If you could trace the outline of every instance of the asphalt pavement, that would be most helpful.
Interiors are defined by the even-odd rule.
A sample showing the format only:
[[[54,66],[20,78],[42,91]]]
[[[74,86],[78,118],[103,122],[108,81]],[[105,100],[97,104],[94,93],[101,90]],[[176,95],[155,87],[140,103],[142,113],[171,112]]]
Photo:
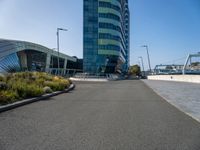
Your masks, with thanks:
[[[0,114],[0,150],[200,150],[200,124],[196,121],[179,110],[167,102],[155,93],[141,81],[137,80],[125,80],[123,81],[116,81],[97,83],[82,82],[76,83],[76,89],[68,93],[57,96],[50,99],[37,102],[5,112]]]

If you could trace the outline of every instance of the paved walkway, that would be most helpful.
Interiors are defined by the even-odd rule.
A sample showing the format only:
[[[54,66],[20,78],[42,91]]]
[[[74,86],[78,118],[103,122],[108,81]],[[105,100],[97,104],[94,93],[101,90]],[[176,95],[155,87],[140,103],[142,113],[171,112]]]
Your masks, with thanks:
[[[0,114],[0,149],[3,150],[200,150],[200,124],[196,121],[168,103],[156,94],[141,81],[135,80],[126,81],[120,81],[96,83],[77,83],[76,89],[69,93],[57,96],[53,98],[28,105],[6,112]]]
[[[160,95],[165,98],[168,102],[172,104],[181,110],[186,113],[200,122],[200,84],[194,83],[179,82],[167,81],[149,80],[143,80],[145,83]]]

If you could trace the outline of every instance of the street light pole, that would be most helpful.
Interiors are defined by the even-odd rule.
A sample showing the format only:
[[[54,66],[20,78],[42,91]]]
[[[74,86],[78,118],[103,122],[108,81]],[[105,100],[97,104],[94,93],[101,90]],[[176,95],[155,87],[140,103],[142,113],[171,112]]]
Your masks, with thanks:
[[[59,72],[60,65],[59,62],[59,28],[57,28],[57,46],[58,56],[58,60],[57,58],[58,62],[57,61],[58,64],[58,68],[57,68]]]
[[[145,77],[145,72],[144,68],[143,57],[141,56],[137,58],[141,59],[142,64],[143,74]]]
[[[148,62],[150,72],[152,72],[151,68],[150,57],[149,56],[148,45],[142,45],[142,47],[145,47],[147,52]]]
[[[69,31],[67,29],[61,28],[57,28],[57,44],[58,58],[58,74],[60,69],[60,65],[59,52],[59,33],[60,29],[62,31]]]

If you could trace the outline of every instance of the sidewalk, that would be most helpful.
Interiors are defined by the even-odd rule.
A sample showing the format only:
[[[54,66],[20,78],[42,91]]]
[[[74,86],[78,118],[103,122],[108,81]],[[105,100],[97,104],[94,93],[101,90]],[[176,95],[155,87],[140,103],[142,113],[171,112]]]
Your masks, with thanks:
[[[150,87],[158,94],[164,98],[170,103],[179,109],[195,119],[200,122],[200,84],[193,83],[177,82],[162,81],[154,80],[141,80],[145,83]]]

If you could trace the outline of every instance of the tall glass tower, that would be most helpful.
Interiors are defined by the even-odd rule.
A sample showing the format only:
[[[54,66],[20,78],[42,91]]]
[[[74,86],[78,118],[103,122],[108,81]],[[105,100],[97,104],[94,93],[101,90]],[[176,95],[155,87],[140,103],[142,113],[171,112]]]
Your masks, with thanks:
[[[83,36],[83,44],[84,42],[83,51],[83,68],[84,72],[93,73],[113,73],[120,72],[118,73],[126,72],[129,66],[130,48],[129,43],[130,35],[129,37],[130,27],[130,18],[129,13],[128,0],[84,0],[84,18],[83,25],[84,23]]]

